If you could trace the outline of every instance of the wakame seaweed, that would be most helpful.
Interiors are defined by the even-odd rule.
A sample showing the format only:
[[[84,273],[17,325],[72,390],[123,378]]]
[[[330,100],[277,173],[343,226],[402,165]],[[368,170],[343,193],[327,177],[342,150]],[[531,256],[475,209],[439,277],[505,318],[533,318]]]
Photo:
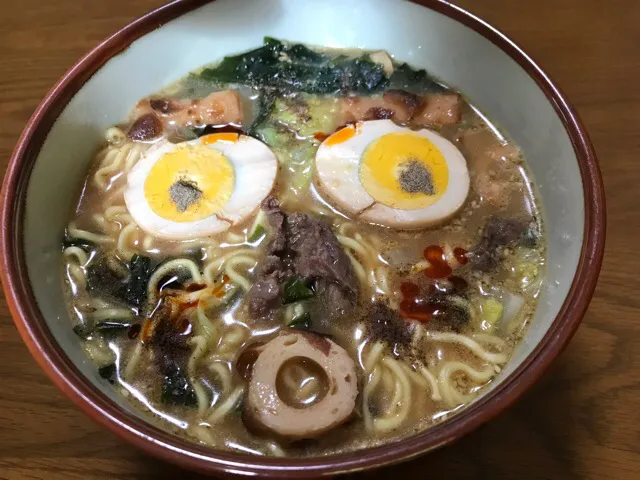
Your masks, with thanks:
[[[449,90],[437,82],[423,69],[416,70],[407,64],[403,63],[395,68],[393,73],[389,81],[389,88],[405,90],[420,94],[429,93],[443,93]]]
[[[127,286],[126,282],[117,274],[108,267],[102,258],[98,258],[87,267],[86,281],[88,293],[110,297],[121,301],[126,298]]]
[[[129,273],[127,277],[123,279],[107,265],[103,258],[98,258],[87,267],[87,286],[89,292],[105,295],[119,301],[123,301],[127,304],[138,309],[143,306],[146,299],[147,285],[151,272],[151,260],[147,257],[137,255],[133,255],[128,267]]]
[[[299,44],[288,45],[278,40],[267,37],[263,46],[243,54],[225,57],[219,65],[202,70],[199,75],[202,79],[222,83],[238,83],[260,88],[271,88],[286,92],[302,92],[320,94],[374,93],[384,90],[389,82],[381,65],[375,63],[366,56],[353,58],[342,55],[337,56],[319,53]]]
[[[85,340],[95,333],[99,333],[105,336],[109,337],[126,333],[133,324],[133,322],[129,320],[119,320],[115,319],[96,323],[94,324],[79,324],[73,327],[73,330],[76,335],[82,339]]]
[[[180,405],[185,406],[195,406],[197,402],[196,396],[192,386],[184,375],[179,367],[175,366],[165,376],[162,386],[161,401],[166,404]]]
[[[117,367],[115,364],[111,364],[106,366],[98,368],[98,373],[102,379],[106,379],[110,383],[114,384],[117,374]]]
[[[88,253],[96,249],[96,245],[91,241],[79,238],[71,237],[65,234],[62,244],[63,250],[70,247],[77,247],[83,250]]]
[[[249,135],[256,136],[258,135],[258,129],[264,125],[270,116],[274,109],[275,103],[277,96],[276,91],[272,89],[261,89],[258,100],[258,106],[256,115],[248,131]]]
[[[130,272],[130,276],[127,287],[125,297],[126,301],[135,307],[140,308],[146,300],[147,294],[147,286],[151,272],[151,262],[149,258],[141,255],[134,254],[131,259],[129,267]]]

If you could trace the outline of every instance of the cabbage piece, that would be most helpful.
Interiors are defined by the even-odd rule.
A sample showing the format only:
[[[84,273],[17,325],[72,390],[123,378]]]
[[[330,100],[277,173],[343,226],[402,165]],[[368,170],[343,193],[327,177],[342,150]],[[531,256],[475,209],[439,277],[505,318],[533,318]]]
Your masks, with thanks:
[[[504,310],[503,304],[493,296],[480,299],[480,307],[482,314],[481,316],[480,329],[488,333],[493,332],[503,316]]]

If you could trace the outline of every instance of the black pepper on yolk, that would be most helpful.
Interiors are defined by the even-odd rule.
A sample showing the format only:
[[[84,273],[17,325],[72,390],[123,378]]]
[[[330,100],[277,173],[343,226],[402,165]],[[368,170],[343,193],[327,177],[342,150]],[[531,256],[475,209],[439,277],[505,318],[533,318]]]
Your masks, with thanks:
[[[377,201],[394,208],[410,210],[427,207],[439,200],[447,188],[449,181],[449,171],[444,157],[440,150],[428,139],[410,132],[394,132],[382,136],[370,144],[364,153],[360,166],[360,180],[367,193]],[[411,175],[418,176],[421,170],[426,176],[419,180],[430,180],[430,185],[426,185],[422,191],[407,188],[404,184],[403,172],[407,172],[413,163]],[[426,192],[428,186],[432,187],[433,194]]]
[[[219,212],[229,199],[234,189],[235,176],[232,164],[221,152],[203,145],[183,145],[167,153],[155,163],[147,177],[144,186],[144,194],[152,210],[162,218],[175,222],[191,222],[203,219]]]

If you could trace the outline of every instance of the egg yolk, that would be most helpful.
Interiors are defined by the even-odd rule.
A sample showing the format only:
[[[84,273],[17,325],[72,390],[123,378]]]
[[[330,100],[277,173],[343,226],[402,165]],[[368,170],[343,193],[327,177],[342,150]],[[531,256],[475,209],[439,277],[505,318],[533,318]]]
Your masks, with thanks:
[[[349,125],[337,131],[327,138],[325,142],[327,146],[332,146],[343,143],[350,139],[359,133],[359,123],[353,125]]]
[[[144,185],[144,195],[151,209],[162,218],[175,222],[194,222],[208,217],[220,211],[232,195],[235,183],[235,175],[233,167],[229,160],[219,151],[209,147],[198,145],[181,145],[161,157],[150,170]]]
[[[408,132],[398,132],[384,135],[371,143],[363,154],[360,166],[360,180],[366,191],[378,202],[394,208],[407,210],[424,208],[436,202],[446,191],[449,181],[449,173],[446,161],[440,150],[429,140],[417,134]]]
[[[209,145],[220,141],[222,142],[235,143],[239,141],[239,134],[231,132],[222,132],[220,133],[215,133],[206,135],[200,138],[204,146],[205,145]]]

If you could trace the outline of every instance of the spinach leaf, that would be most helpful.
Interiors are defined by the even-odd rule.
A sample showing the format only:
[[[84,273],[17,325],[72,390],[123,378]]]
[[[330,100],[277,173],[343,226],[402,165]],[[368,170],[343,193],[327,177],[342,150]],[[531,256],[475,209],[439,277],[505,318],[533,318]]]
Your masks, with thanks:
[[[284,293],[283,303],[286,304],[292,303],[304,300],[312,297],[314,293],[306,284],[303,279],[296,277],[290,277],[284,284]]]
[[[138,308],[142,306],[146,300],[147,294],[147,286],[151,273],[151,263],[150,258],[134,254],[131,259],[129,267],[130,273],[125,295],[125,300],[130,304]]]

